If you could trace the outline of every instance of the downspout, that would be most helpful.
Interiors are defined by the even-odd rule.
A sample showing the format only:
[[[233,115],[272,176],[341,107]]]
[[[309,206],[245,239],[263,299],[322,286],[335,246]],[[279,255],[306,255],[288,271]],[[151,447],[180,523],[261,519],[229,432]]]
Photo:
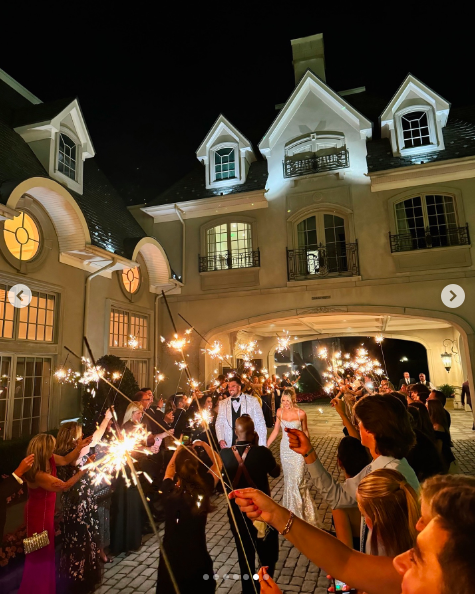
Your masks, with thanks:
[[[117,264],[118,260],[114,256],[113,260],[98,270],[92,273],[86,278],[85,291],[84,315],[83,326],[83,336],[87,337],[88,325],[90,294],[91,280],[103,272],[113,267]],[[84,344],[83,348],[83,352],[84,356],[89,357]]]
[[[158,306],[159,300],[163,295],[160,293],[155,296],[154,309],[154,321],[155,325],[154,338],[154,381],[155,379],[155,372],[158,368],[158,346],[159,342],[158,338],[159,332],[159,316],[158,314],[159,310]],[[172,291],[178,285],[174,285],[176,286],[169,288],[165,293]],[[154,396],[155,394],[155,388],[154,390]]]
[[[176,213],[178,217],[182,224],[182,278],[181,280],[182,284],[185,284],[185,261],[186,255],[185,251],[186,247],[186,228],[184,220],[182,216],[184,212],[179,208],[177,204],[175,204]]]

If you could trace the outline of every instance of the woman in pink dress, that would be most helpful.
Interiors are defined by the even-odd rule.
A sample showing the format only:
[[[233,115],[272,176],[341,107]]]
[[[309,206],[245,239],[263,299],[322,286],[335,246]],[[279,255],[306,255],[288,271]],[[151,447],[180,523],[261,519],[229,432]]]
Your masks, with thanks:
[[[26,555],[23,576],[18,594],[56,594],[54,528],[54,514],[56,498],[56,493],[70,489],[87,471],[79,471],[66,482],[56,479],[56,465],[60,466],[70,464],[78,458],[82,448],[89,444],[91,438],[79,440],[75,449],[66,456],[53,455],[56,443],[55,437],[48,434],[39,434],[30,441],[27,451],[27,455],[34,454],[34,462],[31,468],[24,476],[27,482],[29,495],[25,510],[25,520],[27,527],[27,537],[47,529],[49,541],[49,545]]]

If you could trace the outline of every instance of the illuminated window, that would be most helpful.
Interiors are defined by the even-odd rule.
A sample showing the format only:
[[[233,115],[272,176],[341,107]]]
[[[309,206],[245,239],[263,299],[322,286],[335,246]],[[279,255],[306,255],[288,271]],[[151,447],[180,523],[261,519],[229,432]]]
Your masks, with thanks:
[[[13,338],[14,326],[14,319],[15,309],[8,299],[8,292],[10,287],[4,285],[0,285],[0,338]]]
[[[4,224],[4,237],[7,248],[14,257],[21,261],[28,261],[32,259],[37,255],[40,245],[40,239],[39,228],[37,224],[31,216],[22,211],[19,215],[10,220],[6,220]]]
[[[235,176],[235,153],[234,148],[223,148],[215,151],[215,179],[216,181],[234,178]]]
[[[125,361],[127,366],[133,374],[135,379],[139,386],[146,386],[149,382],[148,370],[149,362],[147,359],[129,359]]]
[[[58,163],[58,171],[62,173],[73,180],[76,180],[77,154],[77,150],[76,143],[68,136],[60,133],[59,140]]]
[[[133,268],[127,268],[122,271],[122,281],[127,292],[133,294],[137,292],[140,286],[140,271],[138,267]]]
[[[401,123],[403,132],[404,148],[409,148],[422,146],[431,144],[427,113],[420,111],[411,112],[401,116]]]
[[[147,349],[148,339],[148,316],[133,313],[115,308],[111,308],[110,321],[110,331],[109,346],[115,348],[143,349]]]
[[[26,307],[19,309],[18,339],[51,342],[53,341],[54,331],[55,297],[54,295],[33,291],[30,304]]]
[[[252,239],[251,224],[244,222],[232,222],[216,226],[216,227],[207,230],[207,250],[208,270],[218,270],[232,268],[240,268],[253,266],[252,253]]]
[[[43,430],[46,422],[47,406],[50,394],[51,380],[51,359],[40,357],[17,357],[15,375],[11,382],[14,384],[13,407],[9,406],[7,412],[10,417],[9,421],[11,425],[10,438],[17,438],[34,435]]]

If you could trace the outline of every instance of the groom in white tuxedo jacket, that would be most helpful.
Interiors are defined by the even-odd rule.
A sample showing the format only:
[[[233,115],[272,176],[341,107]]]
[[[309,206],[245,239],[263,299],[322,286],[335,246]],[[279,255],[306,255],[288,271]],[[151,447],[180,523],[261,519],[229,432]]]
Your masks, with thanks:
[[[235,376],[228,381],[228,389],[230,397],[220,402],[218,413],[215,425],[218,441],[221,448],[230,447],[235,444],[236,440],[235,427],[235,421],[241,416],[246,414],[250,416],[254,423],[255,429],[259,437],[259,441],[258,445],[266,446],[267,438],[267,429],[262,409],[257,398],[243,394],[241,391],[242,385],[239,377]]]

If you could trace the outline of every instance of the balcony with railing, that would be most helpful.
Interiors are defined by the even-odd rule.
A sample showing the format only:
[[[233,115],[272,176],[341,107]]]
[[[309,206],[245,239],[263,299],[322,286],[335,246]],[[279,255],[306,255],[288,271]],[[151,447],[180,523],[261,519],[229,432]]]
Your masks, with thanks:
[[[324,246],[325,245],[300,247],[297,249],[287,249],[287,257],[288,281],[297,281],[331,277],[348,276],[359,276],[358,249],[357,242],[353,243],[344,243],[340,242]]]
[[[199,262],[199,272],[206,272],[224,270],[248,268],[260,267],[260,254],[259,249],[251,251],[221,252],[214,254],[210,254],[206,256],[198,256]]]
[[[311,174],[326,172],[350,167],[349,157],[349,153],[346,148],[342,148],[337,151],[330,154],[319,155],[318,153],[303,153],[300,159],[298,154],[286,157],[283,163],[283,170],[284,178],[291,178]]]
[[[402,252],[443,247],[459,246],[470,245],[470,237],[468,225],[461,227],[450,226],[418,228],[414,229],[407,233],[395,234],[389,233],[390,247],[392,253]]]

